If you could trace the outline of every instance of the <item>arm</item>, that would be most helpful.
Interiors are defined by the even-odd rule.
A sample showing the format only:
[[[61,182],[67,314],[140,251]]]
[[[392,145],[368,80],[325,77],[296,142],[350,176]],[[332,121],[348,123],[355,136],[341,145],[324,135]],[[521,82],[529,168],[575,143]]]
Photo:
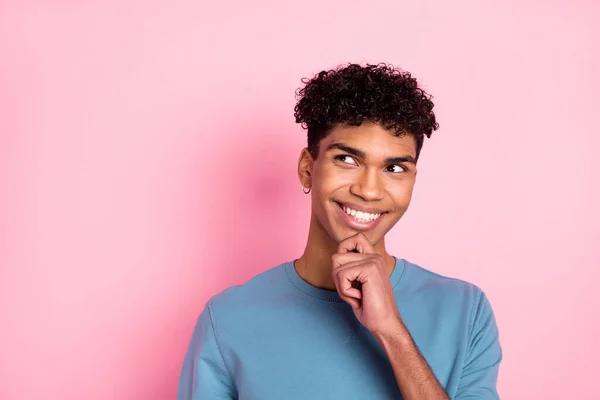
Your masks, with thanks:
[[[355,316],[374,336],[382,346],[390,361],[400,390],[405,400],[446,400],[448,397],[414,343],[400,316],[389,277],[389,271],[383,256],[379,255],[362,232],[341,242],[338,247],[338,252],[332,258],[332,276],[340,297],[352,306]]]
[[[336,288],[342,299],[352,306],[355,315],[362,325],[369,329],[382,346],[389,358],[401,393],[406,400],[449,399],[414,343],[398,311],[385,262],[381,255],[376,254],[375,249],[362,232],[340,242],[337,253],[332,257],[332,275]],[[455,400],[495,400],[499,399],[496,387],[498,368],[502,357],[497,328],[490,304],[479,289],[473,304],[469,325],[468,345]]]
[[[228,368],[222,355],[216,337],[210,301],[201,314],[197,323],[182,366],[178,389],[177,400],[229,400],[237,398],[235,386]]]
[[[457,391],[454,400],[499,400],[499,396],[496,388],[499,366],[502,359],[502,353],[497,326],[491,306],[485,295],[480,290],[473,305],[472,318],[470,324],[467,353]],[[399,324],[391,328],[388,332],[375,334],[375,336],[386,352],[390,360],[398,384],[405,399],[448,399],[446,394],[417,348],[404,324],[399,319]]]
[[[499,396],[496,388],[499,366],[502,359],[502,351],[499,340],[498,330],[492,308],[484,293],[479,292],[473,307],[472,319],[470,327],[469,340],[466,357],[463,367],[455,400],[498,400]]]
[[[408,330],[400,318],[397,322],[386,331],[375,333],[374,335],[388,356],[391,364],[399,387],[403,397],[406,400],[446,400],[448,397],[413,341]]]

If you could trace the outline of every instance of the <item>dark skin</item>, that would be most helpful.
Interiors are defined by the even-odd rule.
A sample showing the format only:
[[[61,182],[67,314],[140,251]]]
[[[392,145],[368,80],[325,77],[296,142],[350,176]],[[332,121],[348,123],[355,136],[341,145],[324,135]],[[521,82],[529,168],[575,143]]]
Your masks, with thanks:
[[[365,205],[385,212],[375,229],[364,232],[368,239],[374,246],[376,253],[384,257],[389,274],[394,269],[395,259],[387,253],[385,246],[385,235],[405,213],[410,203],[417,173],[416,163],[408,161],[397,164],[385,164],[387,158],[414,159],[416,152],[415,143],[411,135],[398,137],[376,124],[365,122],[360,127],[348,126],[336,126],[320,143],[320,153],[315,161],[306,148],[300,154],[298,169],[299,179],[304,186],[311,188],[312,210],[308,239],[304,254],[296,261],[296,268],[301,277],[314,286],[330,290],[335,290],[334,280],[331,276],[331,258],[338,250],[339,242],[359,233],[348,227],[339,216],[337,202]],[[342,150],[338,147],[328,148],[335,144],[340,144],[361,152],[368,157],[361,157]]]
[[[319,144],[319,156],[314,160],[306,148],[302,151],[298,165],[298,175],[303,186],[311,189],[312,211],[308,239],[304,254],[294,263],[298,274],[311,285],[328,290],[336,290],[342,299],[351,306],[357,319],[373,334],[387,354],[403,397],[407,400],[448,399],[446,394],[417,348],[398,310],[389,278],[395,266],[395,258],[386,252],[384,235],[395,225],[408,209],[417,175],[415,141],[410,133],[399,137],[377,124],[365,122],[359,126],[336,125]],[[344,205],[380,216],[373,226],[356,225],[343,211]]]

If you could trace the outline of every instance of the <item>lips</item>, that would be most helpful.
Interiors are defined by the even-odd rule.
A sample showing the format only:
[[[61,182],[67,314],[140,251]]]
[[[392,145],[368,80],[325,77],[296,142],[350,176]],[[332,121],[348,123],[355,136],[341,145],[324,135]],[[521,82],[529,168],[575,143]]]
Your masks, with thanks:
[[[342,203],[336,202],[339,211],[346,225],[352,229],[362,231],[373,229],[384,216],[386,212],[378,209],[363,207],[358,205],[347,203]]]

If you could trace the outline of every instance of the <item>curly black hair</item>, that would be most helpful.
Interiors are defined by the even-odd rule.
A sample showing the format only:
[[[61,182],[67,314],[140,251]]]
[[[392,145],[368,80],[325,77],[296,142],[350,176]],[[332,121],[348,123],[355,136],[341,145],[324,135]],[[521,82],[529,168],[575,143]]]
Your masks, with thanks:
[[[423,144],[424,136],[430,137],[433,131],[439,127],[434,115],[432,97],[419,87],[417,81],[410,73],[384,63],[363,66],[351,63],[333,70],[323,71],[317,74],[311,79],[303,78],[304,87],[295,91],[298,101],[294,109],[296,122],[308,131],[308,149],[314,159],[318,157],[320,140],[324,138],[336,124],[344,124],[358,126],[365,120],[380,124],[386,129],[394,130],[397,136],[412,134],[416,143],[416,158],[418,159]]]

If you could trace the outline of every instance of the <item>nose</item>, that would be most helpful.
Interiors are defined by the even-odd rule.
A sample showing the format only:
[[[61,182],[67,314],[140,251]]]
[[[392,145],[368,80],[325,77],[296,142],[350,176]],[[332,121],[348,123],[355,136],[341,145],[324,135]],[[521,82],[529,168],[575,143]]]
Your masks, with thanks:
[[[377,169],[365,169],[357,176],[357,180],[351,185],[350,189],[351,193],[362,198],[364,201],[371,201],[380,200],[383,196],[384,189],[383,188],[383,178]]]

